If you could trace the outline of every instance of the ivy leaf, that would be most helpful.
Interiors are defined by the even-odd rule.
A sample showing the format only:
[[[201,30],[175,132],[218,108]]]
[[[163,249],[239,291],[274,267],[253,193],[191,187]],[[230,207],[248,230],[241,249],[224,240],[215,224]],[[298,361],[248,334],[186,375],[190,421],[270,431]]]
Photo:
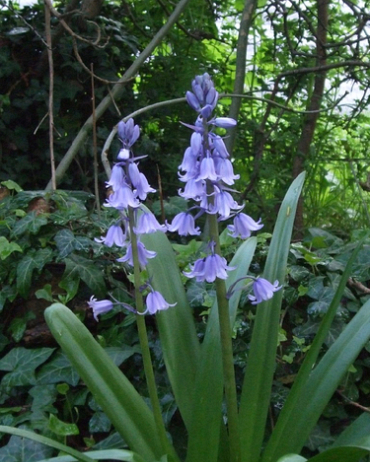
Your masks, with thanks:
[[[10,372],[3,377],[1,384],[6,387],[22,386],[27,385],[32,385],[36,384],[35,369],[42,364],[48,359],[55,349],[56,348],[25,349],[26,348],[13,348],[4,358],[0,360],[0,370]]]
[[[91,240],[87,238],[83,237],[75,237],[71,231],[67,229],[63,229],[58,232],[55,236],[55,241],[59,251],[59,257],[63,259],[74,251],[85,250],[91,245]]]
[[[9,242],[4,236],[0,236],[0,258],[1,260],[5,260],[11,253],[15,251],[19,252],[23,252],[22,248],[16,243],[14,242]]]
[[[37,234],[42,226],[46,225],[48,222],[47,218],[43,215],[37,215],[36,212],[30,212],[23,218],[16,223],[13,229],[13,233],[15,236],[19,236],[27,232],[29,232],[33,234]]]
[[[105,348],[105,350],[110,357],[112,359],[116,366],[120,366],[123,362],[131,356],[136,353],[140,353],[140,348],[131,347],[127,345],[123,345],[122,347],[109,347]]]
[[[65,288],[64,286],[67,281],[72,281],[76,279],[82,279],[90,288],[96,297],[101,298],[105,296],[106,288],[102,272],[100,268],[92,261],[76,255],[71,255],[70,257],[65,259],[66,267],[60,286],[60,287]]]
[[[33,272],[36,268],[39,272],[49,260],[50,261],[53,252],[49,247],[44,249],[40,249],[36,252],[32,252],[25,256],[19,263],[17,267],[17,288],[21,296],[25,298],[27,297],[31,284]]]
[[[79,376],[64,353],[59,350],[48,363],[43,366],[40,370],[37,375],[37,384],[52,384],[62,382],[67,383],[73,386],[77,386],[79,380]]]
[[[1,448],[0,449],[0,462],[36,462],[43,459],[51,457],[54,453],[54,449],[41,443],[36,442],[28,439],[12,435],[7,445]]]
[[[100,411],[94,413],[89,422],[89,432],[92,433],[104,432],[106,433],[110,431],[111,427],[111,423],[110,421],[104,412]]]
[[[79,431],[78,426],[72,423],[67,423],[60,420],[55,416],[52,414],[50,414],[49,419],[48,427],[51,431],[59,436],[79,435]]]

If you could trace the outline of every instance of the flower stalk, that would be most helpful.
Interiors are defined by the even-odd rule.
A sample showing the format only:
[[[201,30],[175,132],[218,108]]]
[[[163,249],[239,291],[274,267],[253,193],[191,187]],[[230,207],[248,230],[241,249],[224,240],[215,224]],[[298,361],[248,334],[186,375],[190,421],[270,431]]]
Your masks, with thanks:
[[[227,419],[230,447],[230,462],[236,462],[240,461],[240,442],[238,416],[238,407],[235,374],[231,332],[232,330],[229,313],[229,305],[227,297],[227,292],[225,280],[216,277],[215,284],[219,319],[221,348],[224,380],[225,395],[227,410]],[[215,243],[215,253],[220,254],[221,250],[220,247],[218,226],[217,217],[214,215],[208,215],[209,229],[211,238]]]
[[[150,351],[144,313],[145,309],[142,295],[140,289],[141,284],[140,271],[140,266],[138,254],[137,237],[133,230],[134,226],[134,211],[130,206],[128,210],[129,220],[129,225],[131,237],[132,253],[134,265],[133,269],[134,273],[135,303],[137,311],[136,320],[143,361],[144,371],[154,418],[164,454],[171,454],[176,458],[172,446],[169,442],[162,417],[161,408],[157,391]]]

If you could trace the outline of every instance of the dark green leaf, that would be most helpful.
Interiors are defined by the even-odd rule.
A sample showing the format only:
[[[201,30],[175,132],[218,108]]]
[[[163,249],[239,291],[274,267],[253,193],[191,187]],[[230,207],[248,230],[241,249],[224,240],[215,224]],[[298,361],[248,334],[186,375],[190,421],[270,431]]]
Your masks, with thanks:
[[[61,287],[64,288],[66,279],[68,281],[76,279],[82,279],[89,287],[97,298],[105,296],[106,288],[102,272],[93,261],[72,254],[70,257],[65,259],[66,267],[64,274]]]
[[[59,251],[59,256],[62,260],[74,251],[87,250],[91,244],[90,239],[82,237],[78,237],[76,238],[74,234],[68,229],[64,229],[59,231],[55,236],[55,241]]]
[[[36,268],[39,272],[43,268],[46,263],[50,261],[52,255],[52,251],[49,247],[44,249],[40,249],[36,252],[32,252],[27,254],[18,264],[17,269],[17,287],[20,294],[25,298],[27,297],[31,285],[33,272]]]
[[[22,248],[16,243],[14,242],[9,242],[4,236],[0,236],[0,258],[1,260],[5,260],[9,255],[15,251],[19,252],[23,252]]]
[[[14,348],[2,359],[0,361],[0,370],[9,371],[9,373],[4,376],[1,382],[3,386],[8,387],[27,385],[36,383],[35,374],[35,369],[46,361],[54,351],[54,348],[27,349],[23,348]]]
[[[54,433],[59,436],[79,435],[79,431],[78,426],[72,423],[67,423],[60,420],[55,416],[52,414],[50,414],[48,428]]]
[[[11,437],[7,445],[0,449],[0,462],[35,462],[52,456],[54,452],[53,448],[48,447],[41,443],[17,436],[11,436]]]
[[[99,411],[94,413],[89,422],[89,431],[92,433],[105,432],[109,432],[111,427],[111,423],[110,421],[104,412]]]
[[[79,381],[79,376],[64,353],[60,351],[58,351],[47,364],[44,365],[37,374],[37,384],[50,384],[62,382],[67,383],[73,386],[77,385]]]
[[[24,233],[29,232],[33,234],[37,234],[42,226],[47,225],[48,221],[46,217],[42,215],[37,215],[36,212],[30,212],[23,218],[17,222],[13,229],[14,236],[19,236]]]

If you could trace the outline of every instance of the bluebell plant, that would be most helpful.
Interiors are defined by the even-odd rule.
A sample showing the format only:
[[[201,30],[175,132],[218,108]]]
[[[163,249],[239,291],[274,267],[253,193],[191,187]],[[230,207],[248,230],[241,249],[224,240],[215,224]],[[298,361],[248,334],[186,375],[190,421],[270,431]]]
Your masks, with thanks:
[[[232,237],[245,239],[263,227],[261,219],[257,221],[241,211],[245,207],[234,200],[231,187],[239,177],[234,172],[230,156],[222,137],[213,131],[213,127],[230,128],[236,126],[236,120],[226,117],[214,117],[213,112],[216,107],[219,96],[209,75],[206,73],[195,78],[192,83],[192,90],[186,93],[186,101],[198,114],[194,125],[182,124],[193,130],[190,141],[190,145],[185,151],[179,170],[179,178],[186,186],[178,191],[181,197],[196,202],[185,212],[181,212],[175,216],[171,224],[161,225],[150,211],[143,209],[141,201],[145,201],[147,194],[156,192],[150,186],[144,174],[139,171],[138,162],[146,156],[135,157],[132,147],[139,137],[141,131],[132,119],[118,124],[118,135],[122,145],[107,185],[112,191],[104,205],[118,210],[120,219],[108,229],[106,236],[96,240],[110,247],[115,246],[127,249],[125,255],[117,259],[118,262],[126,262],[134,268],[134,254],[137,254],[138,262],[141,269],[145,269],[148,259],[155,258],[155,251],[148,250],[140,240],[140,235],[160,231],[178,232],[179,236],[200,235],[201,231],[195,224],[196,220],[205,213],[222,221],[233,218],[233,224],[227,226]],[[214,227],[209,240],[208,255],[195,261],[184,274],[189,278],[196,278],[197,282],[205,281],[212,284],[217,278],[226,280],[227,272],[236,269],[227,265],[226,259],[221,256],[218,241],[218,230],[213,219]],[[254,294],[249,296],[252,303],[259,303],[272,297],[274,292],[280,288],[277,281],[273,284],[262,278],[255,278],[252,287]],[[147,309],[139,314],[152,314],[175,305],[165,301],[162,295],[154,291],[148,294]],[[93,296],[88,303],[96,316],[113,308],[113,303],[108,300],[97,301]],[[135,244],[131,243],[135,236]]]
[[[271,390],[276,366],[276,350],[281,317],[282,286],[286,273],[294,217],[305,174],[295,179],[281,205],[269,248],[263,278],[247,275],[257,242],[252,233],[262,228],[261,220],[256,221],[244,212],[244,206],[236,201],[235,181],[239,178],[233,171],[233,163],[217,128],[228,129],[237,125],[234,119],[214,116],[218,95],[209,74],[195,77],[185,99],[197,115],[194,125],[183,123],[193,131],[179,169],[179,180],[184,184],[178,193],[189,202],[189,209],[176,215],[171,223],[160,224],[143,204],[148,194],[155,192],[139,168],[143,157],[135,157],[133,150],[141,131],[132,119],[118,123],[118,135],[122,144],[107,185],[110,193],[105,206],[117,209],[117,219],[97,242],[122,250],[118,260],[133,272],[136,299],[129,305],[115,299],[99,300],[92,296],[89,303],[96,319],[119,305],[135,314],[150,402],[142,397],[123,373],[118,369],[81,321],[64,305],[55,303],[45,310],[45,317],[54,336],[116,429],[127,443],[129,450],[120,450],[120,460],[143,462],[179,462],[180,458],[163,424],[146,330],[146,315],[155,315],[168,377],[187,435],[186,462],[305,462],[305,458],[298,455],[343,376],[370,337],[370,302],[366,303],[319,361],[323,343],[328,333],[360,245],[347,264],[337,290],[273,428],[266,432]],[[202,235],[204,254],[183,271],[186,277],[215,286],[216,299],[210,311],[202,344],[199,338],[171,245],[164,232],[176,232],[181,236],[199,236],[202,232],[196,221],[203,215],[208,225]],[[232,334],[240,297],[240,290],[247,290],[250,303],[257,306],[242,387],[236,387],[232,341]],[[335,446],[312,458],[313,462],[336,460],[356,462],[370,452],[370,417],[365,413],[346,430],[341,448]],[[61,449],[77,460],[88,462],[100,457],[112,458],[100,451],[81,453],[59,443],[24,430],[1,426],[0,431],[28,437]],[[222,255],[219,236],[219,224],[227,220],[233,221],[225,227],[231,237],[245,239],[229,263]],[[150,276],[143,282],[143,274]]]
[[[234,173],[233,166],[223,138],[214,131],[216,127],[227,129],[236,126],[236,120],[226,117],[214,117],[213,112],[216,107],[219,96],[209,75],[206,73],[195,78],[192,83],[192,91],[187,92],[186,99],[191,108],[198,114],[194,125],[182,123],[193,131],[190,140],[190,145],[185,151],[182,162],[179,167],[179,180],[185,184],[184,188],[179,190],[179,195],[187,200],[193,202],[188,210],[175,216],[171,224],[160,225],[152,213],[142,208],[142,203],[149,193],[155,192],[139,169],[138,164],[142,157],[135,157],[132,147],[139,137],[140,130],[132,119],[118,124],[118,133],[122,146],[107,185],[112,189],[105,206],[115,208],[119,213],[119,220],[109,228],[106,237],[102,237],[98,240],[108,246],[116,245],[126,250],[125,255],[116,261],[127,263],[134,268],[135,278],[135,310],[138,315],[153,314],[177,305],[166,301],[160,292],[152,290],[149,280],[144,286],[150,290],[146,300],[146,310],[142,305],[141,291],[143,286],[138,272],[146,267],[149,259],[155,258],[155,251],[147,249],[140,239],[141,234],[167,231],[178,232],[180,236],[199,235],[201,229],[194,224],[200,216],[207,214],[209,232],[206,256],[197,259],[183,274],[189,278],[194,278],[199,282],[215,283],[218,304],[223,366],[225,379],[225,393],[231,450],[236,456],[239,452],[238,417],[238,410],[231,338],[231,329],[228,308],[228,300],[232,294],[230,289],[227,293],[225,282],[229,271],[235,270],[221,254],[218,223],[233,218],[233,224],[228,226],[229,234],[234,237],[248,238],[252,232],[263,228],[261,220],[256,221],[241,211],[245,208],[234,199],[232,187],[239,176]],[[232,285],[232,291],[241,280],[253,280],[252,290],[255,294],[248,295],[253,305],[269,299],[281,288],[277,280],[272,284],[267,279],[245,276]],[[95,317],[113,307],[113,303],[108,300],[98,301],[93,297],[89,303]],[[159,406],[153,379],[148,381],[153,407]],[[142,346],[147,343],[145,327],[142,320],[138,320],[138,326],[144,338],[139,335]],[[165,430],[158,410],[157,422],[162,436],[162,444],[166,444]],[[147,358],[146,374],[153,375],[150,359],[150,353],[148,349],[145,354]],[[132,311],[132,307],[123,303],[116,302]],[[248,284],[240,289],[250,288]]]

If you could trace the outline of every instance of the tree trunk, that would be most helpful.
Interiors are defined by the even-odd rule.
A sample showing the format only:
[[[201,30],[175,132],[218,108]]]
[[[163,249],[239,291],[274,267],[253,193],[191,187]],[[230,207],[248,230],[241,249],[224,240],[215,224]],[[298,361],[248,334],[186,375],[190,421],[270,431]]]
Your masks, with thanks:
[[[242,14],[240,25],[237,47],[236,66],[236,72],[233,93],[236,94],[240,94],[244,93],[244,87],[246,67],[246,55],[247,51],[249,30],[252,22],[252,17],[257,5],[257,0],[246,0]],[[237,121],[241,105],[241,98],[236,97],[232,99],[229,113],[229,117],[233,118]],[[236,136],[236,128],[229,131],[229,136],[224,140],[229,153],[231,156]]]
[[[293,160],[293,178],[295,178],[304,170],[305,164],[308,159],[317,121],[319,116],[319,112],[314,112],[305,115],[303,126],[300,138],[298,142],[297,153]],[[325,45],[327,40],[328,8],[329,0],[317,0],[317,10],[318,20],[316,36],[316,54],[317,52],[316,66],[326,66],[326,54]],[[325,85],[326,72],[318,71],[315,76],[313,93],[310,99],[307,103],[307,111],[317,111],[320,109]],[[295,237],[299,239],[303,237],[304,226],[303,209],[303,200],[301,196],[298,204],[295,223]]]

